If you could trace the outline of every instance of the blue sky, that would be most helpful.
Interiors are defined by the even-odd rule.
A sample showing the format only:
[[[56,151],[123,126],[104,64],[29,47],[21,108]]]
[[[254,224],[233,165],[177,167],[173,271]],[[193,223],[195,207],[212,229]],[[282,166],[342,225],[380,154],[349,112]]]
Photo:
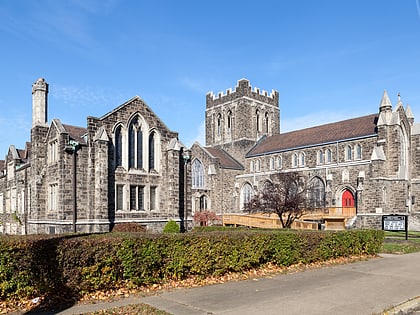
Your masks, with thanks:
[[[203,145],[204,131],[205,96],[208,91],[219,92],[234,87],[239,79],[248,78],[252,86],[269,91],[273,89],[280,91],[281,125],[282,132],[377,112],[385,88],[395,106],[399,91],[404,105],[410,104],[415,117],[420,118],[420,11],[419,0],[354,0],[350,1],[324,0],[196,1],[61,0],[0,0],[0,70],[0,160],[4,157],[10,144],[23,149],[26,141],[30,140],[31,116],[31,84],[43,76],[50,85],[48,120],[59,118],[63,123],[86,127],[86,116],[101,116],[136,95],[140,95],[171,130],[179,132],[181,141],[188,145],[199,139]]]

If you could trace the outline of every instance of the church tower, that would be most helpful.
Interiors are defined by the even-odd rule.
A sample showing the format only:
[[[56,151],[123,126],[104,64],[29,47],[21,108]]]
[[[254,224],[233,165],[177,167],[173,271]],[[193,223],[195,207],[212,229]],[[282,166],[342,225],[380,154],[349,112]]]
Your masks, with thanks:
[[[47,121],[47,103],[48,85],[43,78],[39,78],[32,86],[32,127],[39,126],[47,126],[48,122]]]
[[[234,91],[231,89],[227,90],[225,95],[222,91],[216,96],[211,92],[206,95],[206,146],[217,147],[224,149],[239,161],[243,161],[245,153],[254,145],[257,140],[264,136],[270,136],[279,134],[280,130],[280,122],[279,93],[273,89],[271,93],[256,88],[252,89],[247,79],[240,79]]]

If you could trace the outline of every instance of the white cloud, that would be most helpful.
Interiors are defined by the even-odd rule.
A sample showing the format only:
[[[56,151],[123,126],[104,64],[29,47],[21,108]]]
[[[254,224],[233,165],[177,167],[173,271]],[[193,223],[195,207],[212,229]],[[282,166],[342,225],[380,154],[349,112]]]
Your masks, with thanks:
[[[106,104],[115,99],[117,95],[103,88],[68,86],[54,85],[50,90],[50,95],[55,98],[62,103],[71,107],[81,107],[79,106],[88,107]]]
[[[187,139],[185,144],[187,147],[191,147],[195,142],[199,142],[200,144],[204,146],[205,144],[205,121],[202,121],[198,128],[195,132],[196,132],[194,136]]]

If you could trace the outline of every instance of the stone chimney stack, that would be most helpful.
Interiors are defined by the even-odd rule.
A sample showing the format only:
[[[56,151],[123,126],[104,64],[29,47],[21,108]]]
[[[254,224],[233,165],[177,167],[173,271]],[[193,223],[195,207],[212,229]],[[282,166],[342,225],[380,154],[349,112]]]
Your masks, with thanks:
[[[36,126],[48,126],[47,113],[47,103],[48,85],[43,78],[39,78],[32,86],[32,128]]]

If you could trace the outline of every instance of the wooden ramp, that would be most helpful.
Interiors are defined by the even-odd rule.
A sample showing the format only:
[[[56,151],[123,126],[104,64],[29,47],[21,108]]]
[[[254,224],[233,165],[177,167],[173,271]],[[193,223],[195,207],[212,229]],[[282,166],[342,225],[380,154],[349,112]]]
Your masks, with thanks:
[[[316,230],[321,229],[321,224],[323,224],[325,230],[345,230],[346,220],[356,215],[356,210],[354,207],[344,208],[332,207],[334,208],[328,208],[306,214],[292,224],[292,229],[299,229]],[[282,228],[280,220],[276,214],[271,214],[258,213],[254,214],[223,214],[222,217],[223,226],[241,226],[272,229]]]

